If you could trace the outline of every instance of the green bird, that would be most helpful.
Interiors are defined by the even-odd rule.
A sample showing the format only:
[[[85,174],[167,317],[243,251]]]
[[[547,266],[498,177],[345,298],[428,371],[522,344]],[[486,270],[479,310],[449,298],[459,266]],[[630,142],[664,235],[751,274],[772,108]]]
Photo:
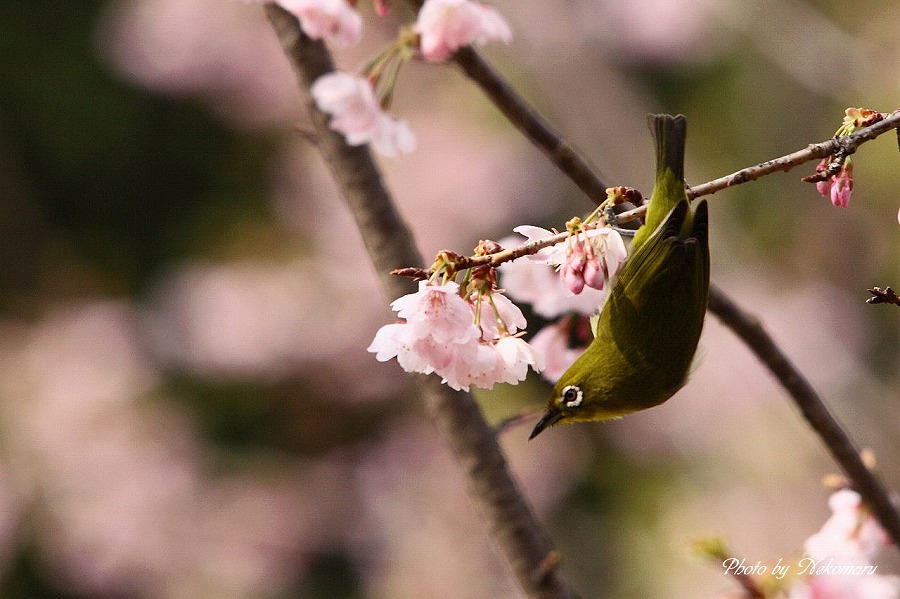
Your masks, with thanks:
[[[596,323],[595,338],[586,350],[560,378],[547,405],[547,410],[530,435],[531,440],[548,427],[561,423],[606,420],[661,404],[678,391],[686,382],[702,329],[709,293],[708,211],[706,201],[700,201],[692,212],[686,196],[684,178],[684,158],[686,123],[684,116],[650,115],[648,123],[653,134],[656,148],[656,179],[644,223],[634,237],[631,256],[617,277]]]

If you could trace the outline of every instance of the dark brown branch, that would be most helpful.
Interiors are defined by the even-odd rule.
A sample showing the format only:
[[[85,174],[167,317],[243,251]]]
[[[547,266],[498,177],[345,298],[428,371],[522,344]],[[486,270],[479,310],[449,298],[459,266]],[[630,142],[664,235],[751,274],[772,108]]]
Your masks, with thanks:
[[[479,87],[516,128],[539,149],[593,201],[598,204],[606,198],[606,184],[601,180],[592,166],[544,120],[542,116],[517,93],[509,85],[478,52],[469,47],[459,49],[451,58]],[[422,7],[424,0],[407,0],[416,12]]]
[[[449,389],[432,376],[415,376],[416,382],[429,414],[452,448],[468,478],[473,498],[488,522],[495,540],[510,563],[518,581],[530,598],[565,598],[576,596],[556,566],[558,557],[512,477],[493,430],[489,427],[471,395]],[[330,56],[323,43],[311,40],[303,34],[296,18],[276,5],[268,4],[264,9],[298,77],[300,89],[316,132],[316,143],[355,219],[385,291],[390,298],[409,292],[409,281],[387,274],[393,269],[408,265],[422,265],[422,260],[415,247],[411,233],[396,211],[378,170],[367,148],[347,146],[342,137],[327,127],[327,116],[318,111],[309,95],[309,87],[316,78],[334,69]]]
[[[896,546],[900,547],[900,516],[897,505],[886,486],[865,464],[859,451],[811,385],[786,356],[764,329],[757,318],[745,312],[715,286],[710,289],[709,310],[742,339],[773,374],[790,395],[810,425],[823,441],[833,457],[852,481],[855,488],[884,528],[891,536]]]
[[[766,599],[765,593],[761,590],[760,586],[751,575],[743,573],[732,573],[732,576],[745,592],[748,599]]]
[[[573,147],[554,131],[550,125],[508,85],[506,81],[473,49],[466,47],[455,53],[453,60],[481,89],[507,118],[514,125],[584,192],[597,205],[606,198],[606,184],[597,176],[596,171]]]

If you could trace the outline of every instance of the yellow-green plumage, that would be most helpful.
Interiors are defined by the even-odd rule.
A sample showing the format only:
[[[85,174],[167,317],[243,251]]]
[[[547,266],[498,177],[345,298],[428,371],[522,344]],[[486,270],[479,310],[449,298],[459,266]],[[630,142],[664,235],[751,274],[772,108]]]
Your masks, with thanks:
[[[650,115],[649,124],[655,139],[657,167],[655,184],[644,224],[634,238],[631,257],[620,272],[600,313],[595,338],[585,352],[560,378],[548,403],[547,412],[532,432],[531,438],[553,424],[610,419],[657,405],[668,399],[685,384],[701,332],[709,294],[708,215],[706,201],[700,201],[692,213],[686,198],[683,171],[686,122],[684,116]]]

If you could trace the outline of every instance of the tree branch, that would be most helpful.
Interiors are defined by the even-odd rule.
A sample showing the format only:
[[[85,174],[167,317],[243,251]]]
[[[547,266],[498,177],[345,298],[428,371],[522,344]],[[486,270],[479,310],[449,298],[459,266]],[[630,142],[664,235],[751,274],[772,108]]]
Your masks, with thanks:
[[[476,51],[469,47],[463,47],[453,55],[453,60],[481,89],[507,118],[514,125],[587,195],[597,205],[606,198],[606,185],[598,176],[595,169],[565,140],[544,120],[540,114],[519,96],[499,74]],[[414,0],[412,4],[421,4]]]
[[[717,287],[710,290],[709,309],[740,337],[769,369],[784,387],[829,451],[853,483],[882,525],[900,550],[900,513],[887,488],[875,474],[865,467],[854,444],[805,378],[784,355],[758,323],[758,319],[742,311]],[[778,170],[785,170],[807,161],[823,157],[840,148],[852,153],[863,143],[891,129],[900,130],[900,111],[895,111],[892,115],[849,136],[811,145],[805,149],[693,188],[692,198],[710,194],[720,189],[746,182]],[[533,110],[503,108],[520,106],[528,108],[524,100],[505,82],[493,81],[502,78],[491,69],[472,69],[469,65],[483,62],[474,49],[467,48],[458,52],[453,59],[467,73],[478,72],[472,80],[494,100],[508,118],[530,119]],[[543,121],[533,122],[512,122],[518,129],[526,133],[537,128],[543,132],[541,136],[529,137],[530,141],[550,155],[558,147],[569,146]],[[553,162],[574,181],[592,168],[574,153],[570,158],[578,166],[571,169],[567,162]],[[646,208],[642,207],[617,216],[621,223],[628,214],[635,215]],[[415,5],[419,0],[409,0]]]
[[[883,483],[865,464],[859,451],[811,385],[781,350],[765,330],[757,318],[745,312],[714,285],[710,290],[709,310],[745,342],[788,392],[810,425],[823,441],[832,456],[840,465],[873,513],[892,538],[896,546],[900,548],[900,516],[896,502],[892,500],[891,493]]]
[[[805,149],[743,169],[731,174],[697,186],[691,187],[688,191],[688,197],[692,199],[711,194],[726,188],[751,181],[778,171],[787,171],[794,167],[807,162],[833,155],[841,151],[847,156],[855,153],[859,146],[891,130],[900,127],[900,109],[873,125],[860,129],[848,136],[836,138],[810,145]]]
[[[493,537],[511,565],[519,583],[530,598],[568,598],[576,595],[558,569],[558,557],[512,477],[495,435],[484,419],[475,401],[468,393],[454,392],[432,376],[416,376],[415,380],[429,414],[450,445],[468,478],[473,499],[489,522]],[[409,230],[398,214],[367,147],[346,145],[342,137],[328,128],[328,117],[317,110],[309,94],[309,87],[316,78],[334,69],[325,45],[304,35],[296,18],[276,5],[266,4],[265,11],[291,63],[299,82],[299,86],[316,132],[316,143],[356,221],[373,263],[381,278],[382,286],[389,297],[396,297],[409,291],[409,281],[389,274],[392,269],[406,265],[421,265],[422,261]]]

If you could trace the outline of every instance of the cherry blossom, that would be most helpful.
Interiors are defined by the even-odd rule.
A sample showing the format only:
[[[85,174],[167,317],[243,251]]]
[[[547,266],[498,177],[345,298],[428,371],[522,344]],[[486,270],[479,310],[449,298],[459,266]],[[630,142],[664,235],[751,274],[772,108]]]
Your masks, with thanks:
[[[573,325],[572,319],[564,319],[546,326],[533,336],[530,343],[534,349],[544,356],[545,362],[541,373],[542,377],[552,383],[556,382],[584,351],[585,347],[575,348],[569,347],[570,330]]]
[[[332,116],[330,127],[344,135],[349,145],[360,145],[370,143],[383,155],[392,156],[402,153],[409,153],[415,149],[415,138],[405,122],[396,120],[383,111],[370,81],[365,78],[342,72],[334,72],[319,77],[311,87],[311,92],[318,108]]]
[[[585,230],[569,237],[565,244],[558,244],[541,250],[530,257],[533,261],[544,262],[558,268],[562,271],[571,263],[586,263],[588,259],[596,259],[601,262],[600,269],[609,274],[607,278],[615,276],[627,258],[627,251],[620,234],[610,227],[600,227]],[[521,225],[512,230],[526,237],[528,241],[536,241],[555,235],[552,231],[529,225]],[[581,250],[573,249],[581,245]]]
[[[313,39],[324,39],[341,46],[355,45],[360,41],[362,29],[362,20],[358,12],[344,0],[276,0],[275,3],[296,16],[299,20],[304,33]]]
[[[833,494],[828,501],[833,515],[826,521],[821,530],[806,540],[805,547],[806,554],[816,560],[833,557],[854,561],[867,562],[878,554],[882,548],[888,545],[891,540],[875,519],[862,505],[860,495],[853,490],[843,489]]]
[[[604,301],[606,292],[598,289],[587,287],[579,294],[573,295],[565,285],[556,268],[548,263],[548,257],[552,256],[555,248],[547,248],[527,258],[504,263],[499,268],[502,284],[511,298],[517,301],[531,304],[534,312],[545,318],[552,319],[571,312],[587,315],[595,314]],[[500,240],[502,247],[514,247],[522,243],[521,238],[511,237]],[[553,234],[537,227],[517,227],[517,232],[528,231],[532,229],[543,231],[548,235]]]
[[[851,575],[839,575],[817,576],[796,584],[789,591],[786,599],[897,599],[900,587],[896,576],[889,576],[874,574]]]
[[[472,314],[467,303],[459,296],[459,285],[451,281],[441,285],[430,285],[422,280],[417,293],[405,295],[392,302],[391,306],[411,327],[415,338],[433,337],[437,343],[467,343],[479,336],[479,332],[472,322]]]
[[[507,43],[511,40],[512,34],[508,24],[499,12],[495,9],[470,0],[426,0],[419,13],[413,30],[420,35],[420,46],[423,56],[428,60],[434,62],[444,61],[459,48],[475,43],[482,45],[490,41],[498,40]]]
[[[566,243],[565,261],[561,266],[561,271],[570,290],[574,293],[580,293],[586,285],[593,288],[602,290],[606,282],[616,275],[624,263],[627,253],[620,235],[612,228],[604,228],[590,229],[578,234],[570,236]]]
[[[854,184],[852,159],[848,156],[842,161],[840,170],[821,182],[815,180],[827,170],[830,163],[835,160],[837,155],[831,155],[824,158],[816,167],[817,176],[804,178],[805,181],[815,181],[818,192],[824,197],[829,198],[834,206],[841,207],[848,207]],[[835,138],[848,136],[860,129],[874,124],[884,119],[886,115],[879,112],[867,109],[850,107],[845,110],[845,115],[841,125],[835,133]]]
[[[900,577],[876,574],[871,562],[881,549],[890,543],[890,538],[862,503],[860,495],[856,491],[844,489],[836,492],[828,499],[832,514],[819,531],[807,539],[804,546],[807,557],[798,563],[799,568],[807,570],[809,575],[795,583],[787,594],[787,599],[896,599],[900,594]],[[862,571],[868,566],[872,571]]]
[[[489,307],[482,309],[480,324],[484,337],[492,339],[501,337],[502,333],[499,329],[499,322],[505,326],[507,334],[511,335],[526,328],[527,322],[521,311],[511,300],[501,293],[492,293],[490,296]]]
[[[600,227],[586,230],[569,236],[565,243],[542,249],[531,257],[532,261],[545,263],[557,268],[566,287],[573,295],[581,294],[587,286],[598,290],[604,289],[606,282],[616,275],[626,259],[627,251],[619,233],[609,227]],[[553,236],[553,232],[534,226],[525,225],[514,228],[514,231],[526,236],[530,242]],[[598,307],[594,306],[592,313]]]
[[[520,337],[516,336],[505,336],[498,339],[496,343],[492,345],[498,357],[497,364],[494,374],[497,381],[512,384],[516,384],[526,378],[528,366],[532,367],[536,372],[540,372],[544,366],[544,360],[542,354],[535,348]]]
[[[585,286],[584,270],[587,264],[587,259],[584,244],[576,242],[574,243],[567,243],[565,258],[561,271],[564,281],[569,290],[574,294],[580,294]],[[602,289],[602,285],[598,288]]]
[[[543,368],[543,356],[515,333],[527,325],[521,310],[496,289],[468,291],[465,300],[461,295],[460,286],[452,280],[440,285],[422,281],[417,292],[394,300],[391,305],[403,321],[381,327],[368,349],[380,362],[396,358],[401,367],[408,372],[435,373],[451,388],[468,390],[472,386],[489,389],[497,382],[515,384],[525,379],[529,367],[538,372]]]

